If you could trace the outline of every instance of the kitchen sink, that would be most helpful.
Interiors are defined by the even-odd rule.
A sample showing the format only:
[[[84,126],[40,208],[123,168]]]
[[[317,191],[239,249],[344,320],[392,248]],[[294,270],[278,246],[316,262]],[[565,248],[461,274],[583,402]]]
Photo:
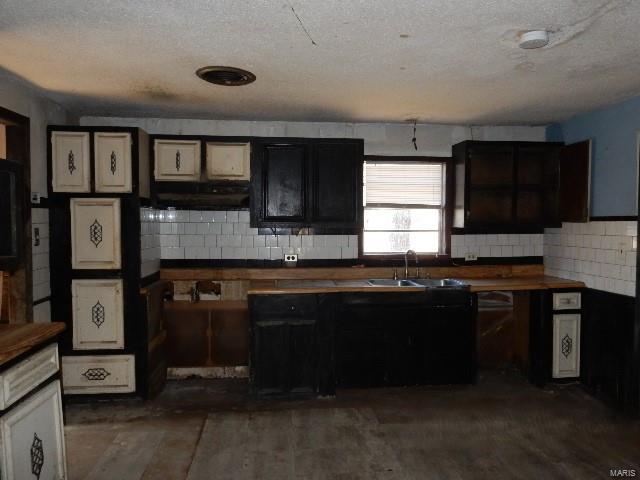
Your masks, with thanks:
[[[372,286],[389,287],[423,287],[423,285],[417,283],[411,280],[405,279],[372,279],[367,281],[368,284]]]
[[[371,286],[388,287],[400,287],[445,288],[464,288],[468,286],[467,284],[460,280],[447,278],[445,279],[439,279],[424,278],[420,279],[371,279],[366,282]]]
[[[424,279],[418,279],[410,280],[415,284],[429,288],[455,287],[459,288],[463,288],[469,286],[461,280],[446,278],[448,279],[434,279],[426,278]]]

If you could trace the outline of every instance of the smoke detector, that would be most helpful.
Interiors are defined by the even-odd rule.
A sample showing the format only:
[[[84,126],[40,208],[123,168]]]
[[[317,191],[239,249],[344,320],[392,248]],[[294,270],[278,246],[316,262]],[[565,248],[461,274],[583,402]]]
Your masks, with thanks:
[[[533,31],[528,31],[521,34],[519,40],[519,47],[525,49],[534,49],[541,48],[547,45],[549,41],[549,36],[547,30],[531,30]]]

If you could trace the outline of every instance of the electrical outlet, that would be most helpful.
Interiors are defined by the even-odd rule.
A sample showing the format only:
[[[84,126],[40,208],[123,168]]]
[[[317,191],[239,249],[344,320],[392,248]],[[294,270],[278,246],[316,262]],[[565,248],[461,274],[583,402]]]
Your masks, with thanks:
[[[297,265],[298,255],[296,254],[286,254],[285,252],[284,257],[284,265],[288,267],[294,267]]]
[[[470,252],[465,254],[465,261],[477,261],[478,257],[478,255],[479,254]]]
[[[34,204],[40,204],[40,200],[41,198],[39,193],[37,192],[32,192],[31,195],[31,203]]]
[[[626,260],[625,244],[623,243],[619,243],[617,248],[615,252],[616,257],[616,261],[620,264],[625,264]]]

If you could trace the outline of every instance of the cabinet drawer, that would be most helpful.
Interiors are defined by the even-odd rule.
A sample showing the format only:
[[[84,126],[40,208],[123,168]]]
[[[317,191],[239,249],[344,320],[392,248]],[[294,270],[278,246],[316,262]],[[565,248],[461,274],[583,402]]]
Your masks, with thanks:
[[[155,140],[154,144],[155,156],[155,179],[162,181],[199,181],[200,177],[200,141],[196,140]]]
[[[562,292],[560,293],[553,293],[553,310],[575,310],[581,308],[581,292]]]
[[[96,192],[123,192],[127,193],[132,191],[131,145],[131,134],[127,133],[95,132],[94,137],[95,181],[95,188]]]
[[[124,349],[123,320],[123,285],[121,279],[107,279],[103,280],[72,280],[73,313],[73,348],[81,350],[94,349]]]
[[[114,393],[130,393],[135,391],[135,360],[133,355],[114,355],[110,356],[84,356],[62,357],[63,386],[65,394],[91,394]]]
[[[211,180],[249,180],[250,156],[250,143],[207,142],[206,147],[206,160],[207,178]]]
[[[71,203],[71,213],[72,269],[119,269],[121,265],[120,216],[120,200],[115,198],[72,198]]]
[[[51,167],[52,183],[52,190],[55,192],[90,192],[90,171],[89,132],[57,132],[53,131],[51,135],[52,149],[52,163]]]
[[[301,316],[308,317],[315,317],[317,308],[317,301],[315,293],[306,295],[301,294],[299,295],[280,295],[258,296],[254,297],[252,305],[253,311],[258,318],[263,318],[266,316],[297,317]]]
[[[61,403],[60,383],[56,380],[32,396],[12,410],[0,418],[0,463],[2,467],[1,476],[2,480],[43,479],[67,479],[66,472],[65,450]]]
[[[0,374],[0,410],[4,410],[21,398],[37,386],[56,373],[59,369],[57,344],[53,344],[34,354]]]
[[[580,334],[581,314],[560,314],[553,316],[553,369],[552,374],[553,378],[576,378],[580,376]]]

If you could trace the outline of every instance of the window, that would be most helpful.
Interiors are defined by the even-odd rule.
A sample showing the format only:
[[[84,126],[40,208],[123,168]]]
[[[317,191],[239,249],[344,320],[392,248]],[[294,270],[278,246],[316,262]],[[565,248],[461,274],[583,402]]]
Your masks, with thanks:
[[[444,234],[444,228],[446,220],[445,209],[446,159],[417,161],[377,160],[364,160],[364,213],[363,254],[370,255],[399,254],[411,249],[420,254],[443,254],[446,250]]]

